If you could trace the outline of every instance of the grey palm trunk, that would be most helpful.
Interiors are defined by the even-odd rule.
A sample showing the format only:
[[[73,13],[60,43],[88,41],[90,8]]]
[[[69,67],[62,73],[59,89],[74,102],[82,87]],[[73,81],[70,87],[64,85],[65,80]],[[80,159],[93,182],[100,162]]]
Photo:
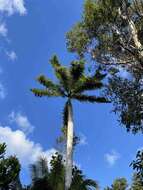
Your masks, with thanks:
[[[73,133],[74,135],[73,131],[74,133],[73,117],[73,111],[71,102],[69,99],[68,104],[68,115],[67,130],[67,138],[66,153],[66,165],[65,180],[65,190],[69,190],[72,180],[72,173],[73,157]]]

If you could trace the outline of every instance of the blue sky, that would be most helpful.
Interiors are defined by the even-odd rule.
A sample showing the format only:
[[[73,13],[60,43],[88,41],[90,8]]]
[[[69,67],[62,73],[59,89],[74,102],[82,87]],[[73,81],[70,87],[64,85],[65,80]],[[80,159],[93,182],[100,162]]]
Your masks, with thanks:
[[[12,0],[12,4],[6,5],[7,0],[1,0],[0,9],[0,102],[1,106],[0,113],[0,142],[5,141],[8,146],[8,154],[16,154],[19,158],[22,164],[21,178],[24,183],[28,184],[30,179],[28,171],[28,165],[34,161],[39,154],[45,154],[49,159],[56,147],[56,139],[60,133],[60,129],[62,124],[61,114],[64,104],[64,100],[60,99],[41,99],[35,98],[29,89],[37,86],[35,79],[40,74],[48,75],[52,79],[54,79],[53,72],[48,61],[53,54],[57,54],[63,64],[68,64],[75,56],[67,52],[65,41],[65,33],[80,19],[82,11],[83,0],[63,0],[59,1],[53,0],[30,0],[24,1],[20,0],[18,5],[18,1]],[[139,134],[135,136],[127,133],[123,127],[119,127],[116,116],[111,111],[113,106],[109,105],[89,104],[82,104],[74,101],[74,112],[75,130],[81,137],[81,143],[76,147],[74,158],[75,162],[81,167],[87,177],[95,179],[99,182],[101,187],[111,184],[114,178],[119,177],[126,177],[129,181],[131,178],[132,170],[129,165],[135,155],[138,148],[142,147],[142,135]]]

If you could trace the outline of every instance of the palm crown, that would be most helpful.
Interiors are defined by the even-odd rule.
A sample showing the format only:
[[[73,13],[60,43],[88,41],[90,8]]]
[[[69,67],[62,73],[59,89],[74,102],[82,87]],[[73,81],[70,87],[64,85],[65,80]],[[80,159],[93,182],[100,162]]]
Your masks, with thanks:
[[[101,81],[105,76],[106,75],[100,73],[98,69],[95,74],[92,76],[86,76],[85,73],[85,63],[83,60],[75,61],[71,62],[71,64],[69,68],[62,66],[58,60],[57,56],[53,56],[53,57],[50,62],[52,66],[54,69],[56,76],[58,80],[58,83],[55,83],[50,80],[43,75],[40,75],[38,78],[39,83],[43,85],[46,89],[39,89],[35,88],[31,90],[36,96],[40,97],[44,96],[51,97],[61,97],[71,99],[75,99],[81,101],[87,101],[93,103],[93,102],[104,103],[109,101],[104,97],[97,97],[93,95],[89,95],[84,93],[85,91],[99,89],[103,87],[103,83]]]

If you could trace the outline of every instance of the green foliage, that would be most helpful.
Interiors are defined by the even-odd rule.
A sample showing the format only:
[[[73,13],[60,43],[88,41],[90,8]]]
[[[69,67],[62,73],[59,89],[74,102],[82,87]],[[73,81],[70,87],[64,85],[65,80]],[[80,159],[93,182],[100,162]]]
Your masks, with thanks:
[[[136,157],[136,161],[135,159],[131,164],[131,165],[136,172],[136,178],[138,178],[142,184],[143,186],[143,150],[139,150],[137,153]]]
[[[6,144],[4,143],[2,144],[0,144],[0,159],[4,158],[4,157],[6,150]]]
[[[88,54],[94,59],[99,62],[105,64],[117,64],[115,63],[124,64],[133,62],[131,66],[135,66],[138,61],[138,65],[142,65],[142,59],[140,57],[140,51],[142,50],[137,49],[136,45],[134,46],[135,43],[134,38],[131,33],[130,21],[133,21],[134,25],[136,28],[138,36],[138,40],[142,43],[143,42],[142,38],[143,28],[142,20],[143,10],[143,2],[139,0],[135,1],[125,0],[86,0],[84,5],[84,9],[83,14],[81,21],[74,26],[67,34],[67,47],[69,51],[78,53],[81,56]]]
[[[124,178],[121,178],[117,179],[113,182],[112,189],[115,190],[126,190],[128,186],[127,184],[127,180]]]
[[[50,164],[51,168],[47,174],[47,172],[41,177],[37,176],[36,180],[33,181],[33,186],[32,184],[31,190],[40,190],[38,189],[45,190],[63,190],[64,188],[64,179],[65,169],[63,157],[58,153],[56,153],[52,158]],[[70,189],[71,190],[83,190],[98,189],[98,185],[96,181],[90,179],[86,179],[81,170],[80,170],[75,166],[74,168],[73,166],[72,179],[72,183]],[[43,159],[43,161],[41,159],[37,161],[35,165],[36,165],[37,169],[37,173],[41,173],[41,168],[38,163],[42,161],[43,162],[44,161],[45,163],[45,159]],[[31,171],[32,173],[34,172],[32,171]],[[44,167],[45,169],[45,166]],[[47,166],[46,167],[47,169]]]
[[[46,88],[42,89],[32,89],[32,91],[35,95],[40,97],[45,96],[50,97],[57,96],[62,97],[66,97],[69,99],[76,99],[80,101],[88,101],[92,103],[92,102],[105,103],[109,101],[103,97],[99,97],[87,95],[82,93],[89,90],[100,89],[104,86],[103,85],[101,81],[105,76],[106,75],[101,74],[99,70],[92,76],[86,76],[85,73],[85,64],[83,60],[75,61],[71,62],[70,66],[69,68],[62,66],[59,62],[57,57],[55,56],[54,55],[50,62],[53,67],[58,80],[58,83],[56,84],[42,75],[38,78],[39,83],[43,85]]]
[[[131,190],[143,190],[143,185],[142,181],[139,176],[135,173],[133,176],[131,188]]]
[[[73,175],[72,182],[70,190],[87,190],[94,189],[98,189],[98,185],[96,181],[90,179],[86,179],[81,170],[80,170],[75,166],[73,169]]]
[[[4,188],[2,189],[6,190],[13,181],[18,177],[20,170],[20,165],[18,160],[15,156],[11,156],[7,158],[4,157],[6,149],[6,144],[4,143],[5,144],[0,144],[0,188]]]
[[[61,155],[57,153],[52,157],[51,163],[50,161],[51,168],[49,176],[49,180],[51,185],[53,189],[54,190],[60,190],[64,189],[64,176],[65,170],[63,162],[63,159]]]
[[[37,181],[37,179],[46,177],[48,174],[48,166],[47,159],[44,157],[39,157],[38,161],[35,163],[30,165],[31,176],[33,184],[35,181]]]
[[[85,29],[84,28],[83,23],[77,23],[70,32],[67,33],[67,46],[68,50],[72,52],[77,52],[81,58],[82,56],[83,58],[83,52],[86,52],[87,50],[87,45],[91,44],[90,43],[90,39],[89,41],[88,35]]]
[[[121,80],[121,77],[117,82],[117,79],[113,77],[113,79],[109,85],[110,95],[113,95],[112,100],[115,106],[115,112],[119,114],[119,119],[121,123],[127,127],[127,130],[136,133],[143,130],[142,122],[143,116],[142,96],[143,90],[142,92],[143,87],[142,83],[143,75],[143,37],[143,1],[141,0],[132,1],[128,0],[85,0],[84,9],[81,21],[74,26],[67,34],[67,47],[69,51],[77,53],[81,58],[81,56],[87,58],[88,54],[92,60],[95,60],[95,66],[98,62],[106,71],[109,71],[111,75],[115,76],[115,75],[119,70],[118,66],[122,67],[126,70],[132,74],[132,83],[127,81]],[[135,81],[139,83],[138,87],[134,87],[136,86]]]
[[[113,102],[114,106],[114,112],[118,114],[119,115],[120,123],[125,125],[127,130],[127,131],[131,131],[134,135],[135,134],[138,132],[143,132],[143,125],[142,121],[143,117],[143,111],[142,113],[143,106],[142,101],[143,103],[143,98],[142,93],[143,93],[140,80],[131,81],[127,79],[123,79],[120,77],[116,77],[116,76],[110,79],[109,80],[109,84],[108,89],[106,92],[107,95],[109,99]]]
[[[49,183],[47,179],[48,178],[43,178],[41,179],[37,179],[34,184],[31,188],[31,190],[54,190]]]
[[[128,184],[127,185],[127,180],[124,178],[119,178],[114,180],[112,185],[110,186],[112,187],[107,187],[103,189],[105,190],[127,190]]]
[[[88,95],[87,91],[92,90],[98,90],[104,88],[102,81],[106,76],[106,75],[101,72],[100,68],[96,70],[95,74],[92,76],[88,76],[84,73],[86,73],[85,62],[81,59],[76,61],[72,61],[70,65],[70,67],[65,67],[61,65],[57,57],[58,56],[53,56],[50,62],[55,72],[55,74],[57,78],[57,83],[53,82],[49,79],[42,75],[38,77],[38,82],[45,88],[41,89],[35,89],[35,88],[31,90],[35,95],[36,96],[41,97],[45,96],[50,97],[62,97],[67,99],[63,112],[63,118],[62,137],[58,138],[57,142],[65,142],[66,138],[67,131],[68,111],[68,106],[69,102],[73,99],[77,100],[81,102],[100,103],[107,103],[109,102],[106,98],[101,96],[97,97],[94,95]],[[78,144],[79,139],[75,134],[74,137],[74,145]]]

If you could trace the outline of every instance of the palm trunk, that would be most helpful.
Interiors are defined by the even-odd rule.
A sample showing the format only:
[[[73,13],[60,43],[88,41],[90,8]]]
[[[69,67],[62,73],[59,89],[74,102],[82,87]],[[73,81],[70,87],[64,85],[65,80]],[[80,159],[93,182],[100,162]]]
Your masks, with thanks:
[[[73,116],[72,105],[70,101],[69,100],[68,107],[68,116],[67,131],[67,142],[66,157],[66,164],[65,179],[65,190],[69,190],[72,180],[72,172],[73,156]]]

